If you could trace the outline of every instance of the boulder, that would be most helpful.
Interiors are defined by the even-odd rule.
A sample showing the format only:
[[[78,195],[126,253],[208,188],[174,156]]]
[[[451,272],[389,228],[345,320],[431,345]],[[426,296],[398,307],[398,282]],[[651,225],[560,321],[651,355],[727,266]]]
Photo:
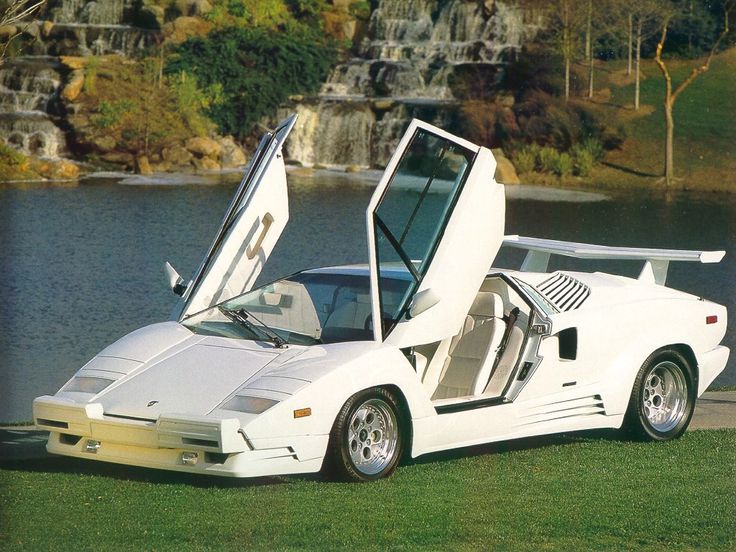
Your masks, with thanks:
[[[243,166],[248,162],[243,151],[234,141],[232,137],[228,136],[219,140],[219,144],[221,147],[220,158],[220,162],[223,168],[227,168]]]
[[[41,24],[37,21],[32,21],[27,24],[19,29],[25,34],[34,38],[34,39],[38,39],[40,35],[41,31]]]
[[[191,15],[195,15],[200,16],[204,15],[212,11],[213,7],[208,0],[196,0],[191,4],[190,11]]]
[[[165,161],[158,163],[150,163],[150,167],[153,172],[158,173],[167,172],[171,170],[172,168],[171,164]]]
[[[130,168],[134,167],[134,158],[132,154],[125,152],[109,152],[101,156],[102,160],[112,164],[121,165]]]
[[[49,37],[53,30],[54,26],[54,22],[46,20],[42,22],[41,30],[42,34],[42,36],[47,37]]]
[[[167,162],[173,166],[181,166],[188,165],[192,159],[193,155],[182,146],[173,146],[162,150],[162,156],[165,162]]]
[[[67,83],[64,87],[61,93],[62,100],[63,99],[70,102],[75,100],[81,92],[84,85],[85,78],[83,70],[77,69],[72,72]]]
[[[154,173],[149,162],[147,156],[143,155],[136,158],[135,163],[135,169],[136,173],[143,175],[149,175]]]
[[[382,99],[373,101],[373,106],[376,110],[381,111],[389,110],[393,108],[396,104],[395,100],[385,99]]]
[[[217,158],[219,155],[222,149],[221,145],[216,141],[210,138],[204,137],[194,137],[187,140],[185,146],[188,151],[200,157],[206,157]]]
[[[62,159],[53,164],[52,175],[53,177],[63,179],[73,179],[78,177],[80,172],[79,168],[73,161]]]
[[[61,63],[70,69],[73,70],[83,69],[87,64],[88,61],[87,58],[79,56],[61,56],[60,59]]]
[[[106,153],[114,150],[117,144],[115,138],[108,135],[104,135],[91,141],[91,145],[99,152]]]
[[[501,149],[492,149],[493,153],[497,163],[495,178],[497,182],[504,184],[520,184],[520,180],[514,166],[510,160],[506,157]]]
[[[208,157],[203,157],[201,158],[193,158],[192,162],[197,171],[216,171],[221,169],[220,164],[216,161]]]
[[[12,25],[2,25],[0,28],[0,38],[7,39],[17,34],[18,30],[16,26]]]
[[[348,173],[358,173],[362,171],[362,168],[358,165],[349,165],[345,167],[345,172]]]

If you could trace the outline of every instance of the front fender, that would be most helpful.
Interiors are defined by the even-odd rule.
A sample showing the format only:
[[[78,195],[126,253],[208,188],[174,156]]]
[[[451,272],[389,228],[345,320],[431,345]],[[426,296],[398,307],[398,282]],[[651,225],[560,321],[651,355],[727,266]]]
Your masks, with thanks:
[[[377,344],[355,357],[329,369],[317,379],[295,394],[246,424],[243,429],[247,436],[255,445],[256,441],[287,440],[293,436],[316,435],[328,435],[341,408],[350,397],[361,390],[378,386],[394,386],[401,391],[408,407],[410,418],[415,419],[436,414],[422,387],[417,374],[411,364],[398,348]],[[294,418],[294,410],[311,408],[311,416]]]

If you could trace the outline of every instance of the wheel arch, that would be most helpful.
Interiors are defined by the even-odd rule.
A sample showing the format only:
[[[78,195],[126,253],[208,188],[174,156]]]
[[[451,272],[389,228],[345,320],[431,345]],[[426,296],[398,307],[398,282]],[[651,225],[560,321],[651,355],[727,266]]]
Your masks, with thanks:
[[[404,445],[405,457],[411,454],[413,443],[414,430],[412,420],[412,414],[410,404],[402,390],[397,385],[391,384],[385,384],[377,386],[385,389],[395,396],[402,410],[405,417],[404,423],[405,421],[406,439]]]
[[[620,355],[611,365],[605,379],[612,382],[607,391],[608,400],[606,406],[609,414],[625,414],[628,408],[630,395],[637,375],[642,366],[653,356],[669,351],[677,353],[687,361],[694,379],[692,383],[694,388],[698,390],[698,367],[697,358],[692,347],[680,341],[675,342],[650,342],[631,349],[625,354]]]
[[[671,349],[681,354],[689,364],[694,380],[692,383],[696,389],[698,389],[699,371],[697,358],[693,350],[689,345],[682,343],[679,343],[664,347],[659,350]]]

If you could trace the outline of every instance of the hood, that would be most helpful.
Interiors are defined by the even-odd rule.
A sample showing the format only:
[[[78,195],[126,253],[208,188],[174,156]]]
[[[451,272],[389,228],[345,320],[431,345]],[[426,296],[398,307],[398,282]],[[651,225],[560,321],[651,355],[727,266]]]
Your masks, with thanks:
[[[291,358],[302,351],[298,348],[277,349],[259,342],[196,335],[177,323],[170,322],[150,326],[129,334],[103,351],[88,364],[98,374],[109,366],[109,371],[120,370],[120,358],[138,361],[127,364],[127,374],[96,396],[94,402],[102,403],[105,415],[155,420],[162,413],[200,416],[208,413],[263,368],[280,357]],[[77,375],[85,375],[86,366]]]

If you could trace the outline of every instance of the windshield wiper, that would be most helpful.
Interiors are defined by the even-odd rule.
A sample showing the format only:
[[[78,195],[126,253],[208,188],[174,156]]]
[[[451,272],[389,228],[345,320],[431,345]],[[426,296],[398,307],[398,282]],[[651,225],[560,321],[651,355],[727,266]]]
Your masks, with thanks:
[[[232,310],[227,309],[222,306],[217,306],[221,313],[231,320],[245,327],[255,334],[263,336],[269,341],[274,344],[275,348],[282,348],[285,342],[278,334],[253,315],[243,308]],[[255,324],[248,319],[252,316],[261,326]]]

